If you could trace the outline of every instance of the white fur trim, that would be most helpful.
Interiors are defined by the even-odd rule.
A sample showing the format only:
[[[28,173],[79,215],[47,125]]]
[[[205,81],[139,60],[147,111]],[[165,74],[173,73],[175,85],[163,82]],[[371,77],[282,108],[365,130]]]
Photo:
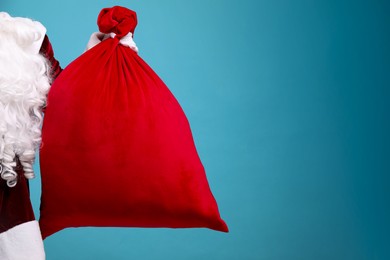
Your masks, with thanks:
[[[98,44],[102,41],[105,35],[104,33],[98,32],[93,32],[87,44],[87,46],[86,50],[88,50],[92,48]]]
[[[41,23],[37,21],[33,21],[34,24],[36,28],[39,33],[37,40],[33,42],[31,46],[29,46],[27,51],[28,51],[32,54],[38,54],[41,48],[47,30],[46,29]]]
[[[92,48],[101,42],[109,38],[115,38],[116,34],[114,33],[106,34],[99,32],[94,32],[91,36],[89,41],[87,44],[87,50],[91,49]],[[133,39],[133,36],[131,32],[130,32],[119,40],[120,44],[124,46],[128,47],[137,53],[138,53],[138,48],[135,43]]]
[[[5,232],[0,233],[0,260],[44,260],[45,256],[44,247],[38,222],[35,220],[33,221],[27,222],[14,227]]]
[[[26,26],[26,24],[30,24],[31,26],[30,30],[34,29],[35,33],[36,33],[36,37],[31,45],[25,47],[25,51],[26,51],[31,54],[38,54],[40,50],[42,44],[47,31],[46,29],[40,22],[36,21],[32,21],[31,19],[19,17],[11,17],[8,13],[4,12],[0,12],[0,23],[5,22],[11,22],[15,23],[15,26]]]

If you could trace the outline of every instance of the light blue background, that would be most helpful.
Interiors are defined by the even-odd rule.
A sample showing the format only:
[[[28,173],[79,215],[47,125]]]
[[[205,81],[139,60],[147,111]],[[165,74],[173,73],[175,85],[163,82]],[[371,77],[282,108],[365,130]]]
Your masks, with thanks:
[[[124,5],[138,12],[139,24],[135,33],[135,40],[140,49],[140,54],[164,80],[178,99],[190,120],[198,150],[207,171],[209,181],[223,217],[230,227],[230,233],[226,234],[204,229],[176,230],[167,229],[107,228],[91,228],[69,229],[49,237],[45,242],[48,259],[219,259],[316,260],[342,259],[361,260],[390,259],[390,193],[389,189],[390,173],[390,104],[390,6],[389,1],[283,0],[193,0],[95,1],[1,0],[0,7],[15,16],[27,16],[40,21],[46,26],[58,59],[64,67],[83,52],[90,34],[97,30],[96,18],[101,8],[116,5]],[[40,189],[40,179],[31,182],[32,199],[38,215]]]

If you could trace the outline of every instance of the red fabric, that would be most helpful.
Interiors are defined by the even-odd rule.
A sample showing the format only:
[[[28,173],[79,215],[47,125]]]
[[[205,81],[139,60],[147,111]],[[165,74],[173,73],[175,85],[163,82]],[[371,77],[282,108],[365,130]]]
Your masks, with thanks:
[[[134,35],[134,31],[137,24],[137,17],[135,12],[126,8],[119,6],[115,6],[111,8],[106,8],[102,9],[98,17],[98,21],[97,22],[100,32],[108,34],[112,32],[116,34],[120,38],[124,36],[130,32]]]
[[[85,53],[64,69],[51,88],[42,133],[43,142],[40,155],[42,183],[41,213],[40,226],[44,238],[64,228],[87,226],[146,227],[205,227],[225,232],[229,229],[220,217],[217,204],[210,190],[203,167],[196,151],[189,124],[185,115],[177,101],[166,86],[150,67],[132,50],[119,44],[119,40],[110,38],[104,41]],[[115,10],[108,10],[114,20],[121,20],[115,14]],[[131,24],[136,25],[135,12],[129,11],[134,20]]]
[[[46,34],[39,53],[49,61],[50,68],[48,68],[48,75],[50,78],[51,83],[57,78],[60,73],[61,73],[62,69],[59,62],[54,56],[54,51],[52,47],[51,43],[47,35]],[[45,113],[46,107],[45,105],[42,109],[43,113],[44,111]]]
[[[0,178],[0,233],[4,232],[18,225],[35,219],[29,195],[28,181],[24,178],[24,173],[19,163],[16,170],[18,174],[18,180],[16,186],[11,188],[7,186],[6,181]]]
[[[58,76],[62,70],[58,61],[59,60],[56,60],[54,56],[54,52],[51,44],[47,35],[46,34],[40,50],[40,54],[48,60],[50,65],[48,72],[49,75],[51,80],[54,81]]]

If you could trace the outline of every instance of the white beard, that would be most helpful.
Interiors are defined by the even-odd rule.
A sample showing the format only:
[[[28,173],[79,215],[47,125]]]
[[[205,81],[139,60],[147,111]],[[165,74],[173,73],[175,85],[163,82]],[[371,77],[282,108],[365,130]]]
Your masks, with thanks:
[[[46,98],[50,85],[47,73],[49,66],[45,58],[39,54],[39,50],[45,35],[46,29],[39,23],[26,18],[16,18],[10,17],[7,13],[1,12],[0,15],[0,162],[2,167],[1,178],[7,181],[7,185],[11,187],[16,185],[17,175],[15,169],[18,159],[23,169],[26,178],[30,179],[34,177],[33,166],[36,152],[40,144],[41,138],[42,108],[46,102]]]

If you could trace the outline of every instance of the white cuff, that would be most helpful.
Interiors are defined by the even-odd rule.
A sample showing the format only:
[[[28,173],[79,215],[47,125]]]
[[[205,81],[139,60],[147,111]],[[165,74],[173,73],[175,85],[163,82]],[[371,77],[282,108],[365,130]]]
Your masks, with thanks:
[[[109,38],[115,38],[115,33],[106,34],[99,32],[94,32],[91,36],[89,41],[87,45],[86,51],[92,48],[101,42]],[[138,48],[135,43],[133,39],[132,34],[130,31],[129,33],[120,39],[119,42],[122,45],[128,47],[134,51],[134,52],[138,53]]]
[[[45,255],[43,243],[41,234],[38,223],[35,219],[34,221],[27,222],[16,226],[0,234],[0,260],[45,260]]]

